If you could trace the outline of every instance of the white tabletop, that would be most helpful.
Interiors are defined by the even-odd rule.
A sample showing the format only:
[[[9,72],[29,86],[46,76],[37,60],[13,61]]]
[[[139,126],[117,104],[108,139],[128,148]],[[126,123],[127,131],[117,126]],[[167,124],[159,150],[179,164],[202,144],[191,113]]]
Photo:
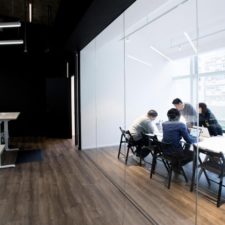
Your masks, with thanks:
[[[0,120],[13,120],[17,119],[18,115],[19,117],[20,112],[0,112]]]
[[[199,142],[194,144],[195,146],[203,149],[207,149],[211,151],[218,152],[223,152],[225,156],[225,136],[212,136],[214,137],[205,138],[201,138],[201,140]],[[156,135],[159,141],[161,141],[163,137],[163,134],[161,133],[156,133],[152,134],[145,134],[148,136],[152,136]]]
[[[225,136],[213,136],[215,137],[205,138],[201,141],[195,144],[195,146],[203,149],[207,149],[211,151],[218,152],[223,152],[225,155]]]

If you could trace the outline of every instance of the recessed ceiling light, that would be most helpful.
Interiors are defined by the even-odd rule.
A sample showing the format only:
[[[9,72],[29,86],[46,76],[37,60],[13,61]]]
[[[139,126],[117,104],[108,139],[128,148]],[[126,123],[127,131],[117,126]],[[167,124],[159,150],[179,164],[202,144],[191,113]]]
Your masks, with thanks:
[[[186,38],[191,46],[194,52],[197,53],[197,50],[194,44],[189,35],[185,32],[184,33],[184,34]]]
[[[174,61],[173,60],[157,49],[155,47],[151,46],[150,47],[150,48],[161,56],[165,59],[169,61],[170,62]]]

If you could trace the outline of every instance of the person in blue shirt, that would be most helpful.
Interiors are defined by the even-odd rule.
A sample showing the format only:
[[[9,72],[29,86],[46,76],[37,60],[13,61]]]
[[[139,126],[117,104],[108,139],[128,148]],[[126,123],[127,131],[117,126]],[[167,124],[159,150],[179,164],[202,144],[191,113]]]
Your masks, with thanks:
[[[193,152],[189,150],[191,144],[195,143],[197,140],[196,138],[190,135],[187,126],[183,123],[179,121],[180,117],[180,112],[175,108],[173,108],[168,111],[167,115],[168,117],[168,121],[167,121],[162,124],[163,132],[163,137],[162,142],[170,144],[168,148],[166,150],[166,154],[170,155],[175,155],[179,157],[181,157],[185,159],[192,159],[193,157]],[[184,139],[185,143],[185,148],[182,147],[181,140]]]

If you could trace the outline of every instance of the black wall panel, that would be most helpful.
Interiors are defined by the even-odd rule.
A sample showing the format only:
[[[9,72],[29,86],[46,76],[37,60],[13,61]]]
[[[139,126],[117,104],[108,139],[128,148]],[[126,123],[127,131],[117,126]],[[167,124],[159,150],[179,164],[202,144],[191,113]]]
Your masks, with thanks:
[[[70,61],[70,75],[76,72],[74,60],[76,50],[81,49],[125,10],[129,6],[136,0],[87,0],[82,6],[82,12],[78,13],[74,13],[79,11],[78,4],[75,4],[73,0],[67,0],[67,4],[62,4],[61,11],[58,16],[55,25],[59,27],[52,33],[49,27],[32,24],[27,24],[26,29],[26,44],[28,52],[24,52],[25,45],[17,46],[0,46],[0,112],[15,111],[22,112],[18,119],[9,123],[10,136],[45,136],[71,138],[71,106],[70,79],[66,79],[66,61]],[[24,27],[22,27],[20,33],[23,38]],[[73,32],[69,40],[68,42],[69,33]],[[74,3],[76,7],[73,13]],[[66,45],[66,49],[61,48]],[[63,41],[63,43],[58,42]]]

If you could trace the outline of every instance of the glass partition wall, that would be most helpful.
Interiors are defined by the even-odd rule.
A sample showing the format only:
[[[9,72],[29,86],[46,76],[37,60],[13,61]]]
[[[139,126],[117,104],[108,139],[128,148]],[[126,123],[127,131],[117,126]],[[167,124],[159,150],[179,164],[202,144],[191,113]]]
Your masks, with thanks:
[[[163,123],[163,130],[166,130],[165,123],[169,120],[167,116],[168,111],[175,107],[172,103],[174,99],[178,98],[184,103],[190,104],[196,109],[197,97],[196,99],[197,90],[196,86],[197,76],[196,66],[197,56],[197,47],[193,40],[197,35],[196,0],[192,1],[159,1],[157,5],[152,5],[147,1],[142,1],[143,4],[138,6],[140,11],[146,10],[146,14],[140,19],[134,23],[129,20],[133,20],[137,12],[132,8],[125,13],[125,22],[126,26],[125,39],[125,69],[126,91],[126,122],[128,127],[134,123],[135,119],[147,114],[148,110],[153,110],[157,111],[158,115],[152,123],[154,124],[154,131],[160,135],[156,135],[161,142],[162,131],[158,124]],[[137,167],[137,162],[130,160],[129,165],[126,169],[127,174],[126,179],[127,186],[126,191],[132,199],[138,203],[141,210],[149,218],[161,225],[176,224],[185,224],[190,225],[195,224],[196,216],[196,199],[195,192],[190,192],[190,186],[192,171],[192,162],[186,164],[183,168],[189,182],[186,182],[184,176],[178,171],[172,172],[170,189],[167,188],[169,176],[167,169],[162,161],[164,156],[159,156],[156,161],[157,162],[154,174],[150,177],[152,166],[154,150],[147,155],[143,161],[144,165]],[[175,128],[170,127],[171,132],[175,132],[171,129],[177,129],[176,133],[181,131],[180,125],[177,121],[171,120],[170,123],[174,123]],[[183,117],[181,119],[184,123],[186,118]]]
[[[209,170],[209,164],[215,168],[223,168],[223,160],[218,152],[222,152],[222,156],[225,146],[224,137],[221,136],[221,130],[224,129],[225,113],[225,79],[225,16],[224,12],[225,6],[225,1],[223,0],[214,1],[210,0],[198,0],[198,37],[194,38],[198,40],[198,100],[200,104],[204,102],[211,113],[207,112],[204,116],[200,115],[199,118],[200,125],[208,126],[209,134],[214,137],[207,138],[203,137],[199,144],[200,157],[202,160],[202,164],[198,161],[199,168],[197,176],[198,180],[197,186],[198,202],[197,224],[209,224],[209,220],[213,224],[224,224],[225,213],[225,205],[221,204],[218,208],[217,203],[219,184],[213,182],[212,180],[218,182],[220,181],[220,176],[217,170]],[[225,194],[222,187],[221,199],[221,203],[223,203]],[[206,169],[206,174],[202,173],[201,167],[204,166]],[[206,115],[210,115],[210,119],[208,119]],[[207,177],[211,180],[207,183]]]
[[[157,158],[154,172],[150,179],[154,152],[150,152],[142,161],[133,154],[131,149],[126,161],[127,145],[123,143],[121,147],[121,153],[118,159],[118,152],[121,135],[120,127],[125,130],[130,130],[136,119],[147,114],[149,110],[154,109],[159,114],[152,123],[159,140],[162,135],[162,124],[169,120],[167,114],[170,109],[176,107],[172,103],[175,98],[181,99],[185,105],[191,104],[196,112],[195,116],[194,125],[199,126],[199,102],[206,103],[223,129],[225,125],[224,89],[225,69],[225,20],[223,10],[225,6],[225,0],[214,1],[210,0],[138,0],[125,11],[81,51],[81,114],[82,148],[83,152],[96,166],[110,182],[114,187],[115,201],[109,202],[113,210],[109,213],[115,217],[114,224],[158,224],[163,225],[188,224],[223,224],[224,210],[224,205],[217,207],[215,201],[215,195],[218,185],[208,185],[205,173],[199,168],[199,157],[204,163],[207,158],[203,153],[199,154],[201,145],[191,145],[190,150],[196,153],[196,166],[193,171],[193,160],[183,166],[188,182],[180,171],[173,171],[170,186],[168,190],[168,172],[161,158]],[[184,116],[180,117],[181,124],[186,124],[188,119]],[[196,140],[207,144],[202,136],[198,136]],[[207,172],[208,177],[214,178],[215,174]],[[220,136],[219,141],[223,148],[223,141]],[[99,181],[100,191],[104,189]],[[190,128],[187,132],[193,132]],[[118,197],[122,201],[116,201]],[[214,201],[209,200],[212,196]]]

